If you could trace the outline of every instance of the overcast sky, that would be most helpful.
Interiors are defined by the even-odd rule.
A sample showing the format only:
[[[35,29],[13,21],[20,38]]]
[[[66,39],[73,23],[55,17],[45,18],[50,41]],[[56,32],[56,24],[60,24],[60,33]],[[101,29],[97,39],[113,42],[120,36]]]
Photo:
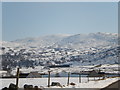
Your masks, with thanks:
[[[2,12],[3,18],[2,16],[3,32],[3,40],[8,41],[10,41],[22,38],[31,37],[38,37],[42,35],[59,34],[72,34],[85,33],[89,33],[104,32],[117,33],[118,31],[118,9],[117,2],[66,2],[68,3],[62,2],[56,2],[58,3],[53,2],[47,3],[49,2],[42,3],[44,2],[35,2],[37,3],[31,2],[17,2],[19,3],[11,2],[6,2],[2,4]]]

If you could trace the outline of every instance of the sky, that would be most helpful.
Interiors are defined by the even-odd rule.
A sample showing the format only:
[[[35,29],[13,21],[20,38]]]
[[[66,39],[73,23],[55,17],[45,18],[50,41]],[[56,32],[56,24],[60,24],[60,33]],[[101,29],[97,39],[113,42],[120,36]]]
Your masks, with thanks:
[[[92,33],[101,32],[118,33],[118,6],[117,2],[55,2],[57,3],[53,2],[6,2],[2,3],[2,39],[5,41],[11,41],[28,37],[37,37],[46,35],[57,34],[77,34],[84,33],[82,34]]]

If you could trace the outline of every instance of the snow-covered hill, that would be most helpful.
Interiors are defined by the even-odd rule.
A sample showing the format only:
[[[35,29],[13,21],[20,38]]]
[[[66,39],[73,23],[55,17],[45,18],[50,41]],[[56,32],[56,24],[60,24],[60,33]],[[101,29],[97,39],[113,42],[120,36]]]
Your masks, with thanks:
[[[117,41],[118,35],[116,34],[106,33],[102,33],[98,32],[100,33],[91,33],[86,35],[82,34],[73,35],[65,38],[61,40],[61,41],[57,43],[59,47],[60,46],[64,47],[64,46],[68,47],[69,45],[69,47],[78,49],[82,47],[82,48],[87,47],[91,47],[102,46],[111,45],[109,44],[113,45],[117,44],[118,40]]]
[[[84,46],[87,47],[96,46],[100,46],[100,45],[104,46],[112,44],[110,45],[116,45],[118,41],[118,34],[112,33],[104,33],[98,32],[98,33],[82,34],[69,35],[65,34],[51,35],[43,36],[35,38],[32,37],[32,38],[19,39],[14,41],[9,42],[5,42],[4,40],[3,45],[4,46],[10,46],[8,45],[12,46],[13,44],[14,48],[16,46],[23,46],[30,47],[28,46],[42,47],[40,48],[45,47],[53,46],[56,47],[54,46],[62,47],[66,47],[78,49]]]
[[[51,35],[43,36],[36,38],[31,38],[19,39],[11,42],[16,44],[13,45],[17,44],[16,46],[20,45],[18,46],[32,47],[42,47],[40,48],[52,46],[55,47],[60,47],[58,48],[62,47],[67,48],[65,47],[69,48],[80,49],[78,48],[94,47],[102,45],[102,46],[111,45],[116,45],[118,41],[118,34],[107,33],[103,33],[98,32],[98,33],[83,34],[69,35],[60,34],[58,35]],[[9,42],[10,43],[6,44],[4,45],[8,45],[11,43]]]
[[[51,35],[43,36],[35,38],[31,38],[19,39],[11,42],[13,42],[18,43],[23,45],[27,47],[29,46],[34,47],[44,47],[51,46],[57,42],[58,42],[64,38],[70,35],[65,34],[67,35],[65,35],[59,34],[57,35]]]
[[[4,67],[10,67],[23,66],[32,67],[38,65],[42,65],[46,66],[47,65],[60,64],[67,63],[71,63],[74,65],[84,65],[103,64],[117,64],[118,62],[118,55],[119,53],[118,48],[120,48],[118,45],[118,34],[108,33],[103,33],[99,32],[97,33],[84,34],[68,35],[53,35],[43,36],[36,38],[29,38],[21,39],[9,42],[4,41],[0,43],[2,43],[2,47],[4,47],[4,49],[1,49],[1,55],[4,54],[2,62]]]

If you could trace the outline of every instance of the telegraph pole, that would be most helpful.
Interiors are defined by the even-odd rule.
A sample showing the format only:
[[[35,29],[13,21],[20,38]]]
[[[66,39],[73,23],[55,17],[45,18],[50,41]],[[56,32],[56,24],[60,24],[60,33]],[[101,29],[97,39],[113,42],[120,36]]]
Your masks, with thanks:
[[[68,78],[67,85],[69,85],[70,77],[70,72],[68,72]]]
[[[50,72],[52,71],[48,71],[48,87],[50,87]]]
[[[81,83],[81,71],[79,74],[79,83]]]
[[[18,86],[19,78],[19,68],[17,68],[17,72],[16,79],[16,86],[17,90],[18,90]]]

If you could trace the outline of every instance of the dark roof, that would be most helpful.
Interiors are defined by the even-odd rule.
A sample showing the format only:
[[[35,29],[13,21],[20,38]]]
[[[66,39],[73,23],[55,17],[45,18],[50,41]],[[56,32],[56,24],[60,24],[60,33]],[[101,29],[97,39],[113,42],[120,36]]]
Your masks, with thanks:
[[[29,78],[41,78],[41,74],[37,72],[30,72],[30,74],[26,77]]]
[[[25,78],[30,74],[28,73],[20,73],[19,76],[21,78]]]
[[[92,71],[87,75],[90,77],[99,77],[105,75],[102,73],[98,72],[94,70]]]

